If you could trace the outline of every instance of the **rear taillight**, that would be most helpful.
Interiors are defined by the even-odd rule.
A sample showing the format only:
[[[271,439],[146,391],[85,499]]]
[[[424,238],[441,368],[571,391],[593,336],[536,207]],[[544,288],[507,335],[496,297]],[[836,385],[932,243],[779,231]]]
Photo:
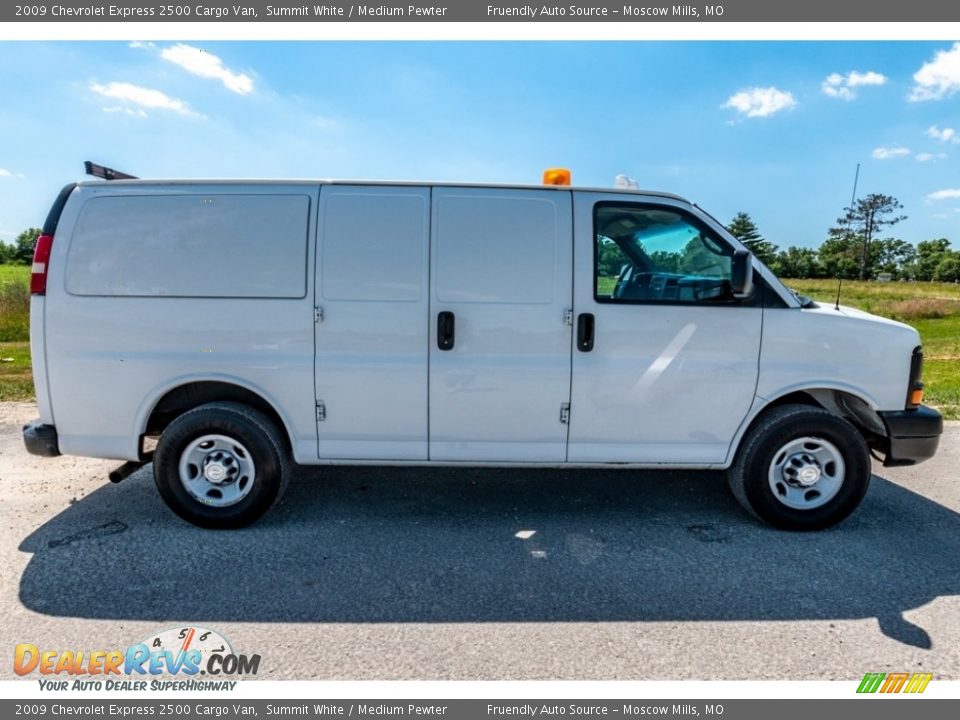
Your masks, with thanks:
[[[906,408],[911,409],[917,408],[922,404],[924,387],[922,381],[923,357],[922,349],[919,346],[914,349],[911,360],[910,371],[910,375]]]
[[[31,294],[45,295],[46,290],[49,259],[52,247],[53,236],[48,234],[43,234],[38,237],[35,247],[32,269],[30,286]]]

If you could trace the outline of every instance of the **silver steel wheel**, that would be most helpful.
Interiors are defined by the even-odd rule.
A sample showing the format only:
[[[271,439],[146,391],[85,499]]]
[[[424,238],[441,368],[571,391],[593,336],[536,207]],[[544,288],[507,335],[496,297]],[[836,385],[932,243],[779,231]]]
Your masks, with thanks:
[[[203,504],[215,507],[225,507],[236,504],[248,495],[254,484],[256,470],[252,457],[246,447],[235,439],[220,434],[208,434],[193,440],[181,454],[179,464],[179,475],[182,485],[192,497]]]
[[[775,454],[768,472],[768,482],[775,498],[785,506],[799,510],[811,510],[822,506],[836,496],[843,483],[846,469],[842,455],[835,445],[821,438],[807,436],[794,439],[782,446]]]

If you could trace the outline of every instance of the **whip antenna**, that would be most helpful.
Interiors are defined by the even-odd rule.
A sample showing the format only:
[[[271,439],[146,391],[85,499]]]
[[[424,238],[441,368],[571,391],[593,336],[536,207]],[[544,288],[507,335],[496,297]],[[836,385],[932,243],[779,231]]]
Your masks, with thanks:
[[[857,163],[850,206],[852,210],[856,201],[857,186],[859,177],[860,163]],[[842,285],[842,267],[838,262],[838,286],[835,306],[835,310],[839,310],[840,297]]]

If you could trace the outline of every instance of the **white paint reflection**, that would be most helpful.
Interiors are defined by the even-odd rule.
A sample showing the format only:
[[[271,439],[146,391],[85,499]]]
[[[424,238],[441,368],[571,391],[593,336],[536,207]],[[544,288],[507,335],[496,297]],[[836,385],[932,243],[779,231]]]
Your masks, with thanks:
[[[660,354],[651,364],[630,390],[629,394],[632,400],[638,399],[647,393],[655,384],[677,357],[695,333],[697,328],[695,323],[687,323],[666,346]]]

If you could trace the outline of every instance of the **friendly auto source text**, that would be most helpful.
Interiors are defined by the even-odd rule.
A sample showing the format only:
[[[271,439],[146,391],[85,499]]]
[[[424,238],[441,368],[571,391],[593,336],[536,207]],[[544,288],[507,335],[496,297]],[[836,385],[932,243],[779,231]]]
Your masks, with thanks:
[[[486,11],[487,17],[517,17],[534,19],[540,17],[608,17],[612,19],[622,18],[667,17],[697,19],[704,16],[721,17],[724,13],[724,7],[720,5],[707,5],[702,8],[690,5],[654,6],[643,6],[625,5],[620,8],[611,8],[587,5],[530,5],[519,7],[503,7],[489,4]]]

